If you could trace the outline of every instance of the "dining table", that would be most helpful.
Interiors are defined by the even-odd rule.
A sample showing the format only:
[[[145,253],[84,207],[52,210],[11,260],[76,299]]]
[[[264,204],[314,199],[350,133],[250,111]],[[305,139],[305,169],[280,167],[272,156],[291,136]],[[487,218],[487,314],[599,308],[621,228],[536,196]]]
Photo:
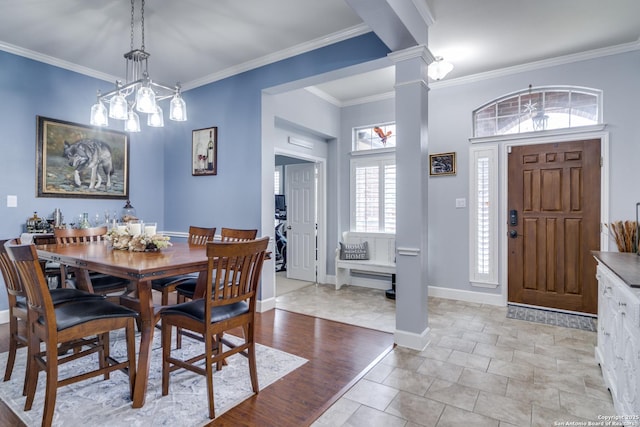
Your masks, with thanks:
[[[120,304],[139,311],[140,344],[133,399],[133,408],[139,408],[144,405],[149,375],[152,344],[155,326],[160,318],[159,313],[162,307],[153,303],[151,280],[190,273],[206,272],[208,265],[206,246],[191,245],[186,242],[173,242],[171,246],[156,251],[142,252],[114,249],[108,241],[73,244],[46,244],[37,246],[37,253],[41,260],[57,262],[66,266],[68,271],[73,270],[76,276],[76,286],[81,289],[92,290],[88,272],[93,271],[130,280],[130,292],[119,296]],[[206,288],[206,274],[200,274],[196,288],[196,297],[203,295]]]

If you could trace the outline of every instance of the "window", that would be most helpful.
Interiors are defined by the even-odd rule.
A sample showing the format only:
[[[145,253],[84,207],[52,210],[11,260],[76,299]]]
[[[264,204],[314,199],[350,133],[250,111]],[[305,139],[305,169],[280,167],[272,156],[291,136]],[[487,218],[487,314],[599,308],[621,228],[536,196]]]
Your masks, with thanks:
[[[395,157],[389,154],[382,156],[362,156],[351,160],[351,231],[384,232],[395,233],[396,225],[396,172]]]
[[[274,176],[274,194],[278,195],[279,194],[283,194],[282,187],[282,179],[283,167],[281,166],[277,166],[275,167]]]
[[[566,88],[550,87],[524,90],[493,101],[479,108],[473,113],[474,137],[514,134],[547,130],[569,128],[591,125],[601,123],[601,91],[584,88]]]
[[[498,263],[497,250],[497,194],[498,190],[496,172],[497,146],[491,147],[472,147],[471,152],[471,170],[475,171],[471,178],[470,218],[471,240],[471,266],[470,282],[477,284],[496,284]]]
[[[354,151],[372,150],[388,148],[392,148],[396,146],[396,127],[394,122],[389,124],[372,126],[357,128],[354,129],[352,149]]]

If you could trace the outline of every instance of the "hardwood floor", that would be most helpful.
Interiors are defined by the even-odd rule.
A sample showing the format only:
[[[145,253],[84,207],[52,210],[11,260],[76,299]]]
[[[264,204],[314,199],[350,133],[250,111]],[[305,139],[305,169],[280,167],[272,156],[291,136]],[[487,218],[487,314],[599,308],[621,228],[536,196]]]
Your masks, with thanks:
[[[217,418],[208,425],[212,426],[307,426],[314,421],[372,366],[393,347],[393,335],[391,334],[275,309],[257,315],[256,341],[262,344],[306,358],[309,362]],[[0,426],[25,426],[5,404],[0,401]],[[8,351],[8,323],[0,326],[0,352]],[[4,372],[4,366],[0,368]]]

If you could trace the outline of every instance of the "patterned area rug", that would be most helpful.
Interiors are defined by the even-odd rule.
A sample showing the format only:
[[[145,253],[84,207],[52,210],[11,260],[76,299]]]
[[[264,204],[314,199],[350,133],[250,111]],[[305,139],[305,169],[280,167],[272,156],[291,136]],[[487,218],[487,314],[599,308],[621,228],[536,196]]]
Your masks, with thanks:
[[[595,332],[597,331],[597,320],[595,317],[559,312],[551,310],[538,309],[513,305],[508,305],[507,318],[522,320],[551,325],[577,329]]]
[[[162,350],[160,346],[160,331],[155,331],[150,374],[145,405],[138,409],[132,409],[128,391],[128,377],[117,371],[106,382],[99,377],[66,386],[58,389],[53,426],[107,426],[111,427],[201,426],[209,423],[205,377],[183,370],[170,373],[169,395],[161,395],[161,368]],[[239,354],[227,359],[228,365],[214,374],[215,411],[218,416],[253,395],[250,382],[247,359]],[[0,382],[0,397],[23,421],[27,426],[40,426],[44,397],[45,375],[41,373],[32,411],[22,411],[26,399],[22,395],[26,349],[22,348],[18,352],[12,378],[9,382]],[[306,363],[306,359],[259,344],[256,350],[259,385],[261,390]],[[200,342],[184,337],[182,349],[171,353],[180,357],[198,354],[204,345]],[[89,362],[92,368],[98,364],[84,358],[61,366],[60,377],[65,377],[70,370],[75,372]],[[125,354],[124,341],[112,335],[112,355],[116,357]],[[1,353],[0,366],[4,369],[8,353]]]

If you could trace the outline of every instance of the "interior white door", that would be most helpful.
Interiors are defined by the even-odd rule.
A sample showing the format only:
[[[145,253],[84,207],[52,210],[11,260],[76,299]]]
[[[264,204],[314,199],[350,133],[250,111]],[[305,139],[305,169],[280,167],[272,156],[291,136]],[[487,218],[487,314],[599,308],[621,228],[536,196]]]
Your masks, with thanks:
[[[285,182],[287,206],[287,278],[309,281],[316,281],[316,194],[315,163],[310,163],[286,165],[286,178]]]

